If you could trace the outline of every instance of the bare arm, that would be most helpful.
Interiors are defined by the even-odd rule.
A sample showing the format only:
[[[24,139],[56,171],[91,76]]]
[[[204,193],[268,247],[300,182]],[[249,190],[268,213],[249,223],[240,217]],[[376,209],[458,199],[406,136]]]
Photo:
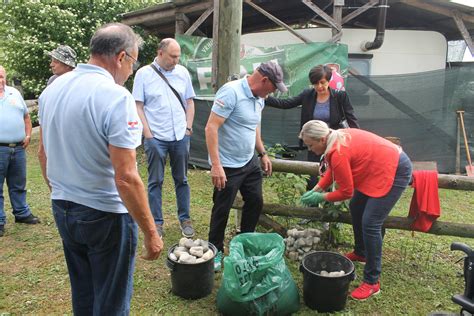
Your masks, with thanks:
[[[39,134],[40,135],[39,142],[38,153],[37,153],[41,168],[43,177],[51,192],[51,186],[47,177],[47,160],[42,139],[42,130],[40,125]]]
[[[272,174],[272,165],[267,153],[260,158],[261,160],[261,166],[264,172],[269,176]],[[256,149],[259,154],[264,153],[265,149],[261,136],[260,126],[257,126],[256,133]]]
[[[153,135],[150,128],[149,127],[144,111],[144,103],[140,101],[136,101],[137,110],[139,117],[142,122],[143,128],[143,134],[145,138],[151,138],[154,136]]]
[[[29,113],[26,113],[24,117],[25,131],[25,138],[23,141],[23,148],[27,148],[27,147],[29,144],[31,138],[32,126],[31,119]]]
[[[134,149],[125,149],[109,145],[109,150],[112,163],[115,173],[115,182],[120,196],[130,214],[144,233],[144,241],[145,253],[142,257],[147,260],[154,260],[158,258],[164,246],[161,237],[158,235],[155,223],[149,207],[145,188],[137,170],[136,163],[136,153]]]
[[[194,119],[195,111],[195,107],[193,99],[191,98],[192,99],[187,99],[186,119],[187,124],[186,127],[192,129]],[[188,130],[186,132],[187,135],[189,135],[193,133]]]
[[[224,189],[227,179],[224,170],[221,164],[219,156],[218,139],[218,131],[219,129],[225,121],[225,118],[218,115],[211,111],[211,113],[205,128],[206,142],[207,147],[211,162],[211,172],[212,182],[215,187],[219,190]]]

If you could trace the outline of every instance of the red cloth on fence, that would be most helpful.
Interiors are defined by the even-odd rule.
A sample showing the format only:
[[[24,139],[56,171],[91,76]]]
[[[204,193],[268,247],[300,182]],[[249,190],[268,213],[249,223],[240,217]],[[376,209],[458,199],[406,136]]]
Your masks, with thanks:
[[[412,224],[412,229],[414,230],[426,232],[430,230],[433,222],[440,216],[441,212],[438,191],[438,175],[437,171],[425,170],[418,170],[413,172],[413,177],[412,186],[414,190],[410,206],[409,217],[416,219]]]

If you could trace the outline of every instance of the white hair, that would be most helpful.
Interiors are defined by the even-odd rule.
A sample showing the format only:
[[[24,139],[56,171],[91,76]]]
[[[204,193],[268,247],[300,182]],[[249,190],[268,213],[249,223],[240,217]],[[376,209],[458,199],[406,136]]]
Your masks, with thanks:
[[[346,132],[342,130],[334,130],[328,127],[328,126],[325,122],[318,120],[311,120],[304,124],[299,135],[299,138],[307,137],[315,140],[319,140],[323,138],[323,137],[327,137],[327,145],[324,154],[327,154],[336,142],[337,149],[338,153],[340,150],[340,145],[347,146],[347,140],[350,139],[350,135]]]

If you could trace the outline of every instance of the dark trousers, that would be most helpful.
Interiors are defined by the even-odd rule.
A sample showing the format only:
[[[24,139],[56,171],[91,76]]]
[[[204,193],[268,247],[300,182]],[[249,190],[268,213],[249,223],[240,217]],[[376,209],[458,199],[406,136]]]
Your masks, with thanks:
[[[242,211],[241,232],[253,232],[256,226],[263,206],[262,185],[262,173],[259,164],[259,158],[255,157],[242,168],[224,168],[227,179],[226,187],[221,190],[214,189],[213,198],[213,204],[210,223],[209,240],[219,251],[223,251],[224,247],[225,228],[226,228],[230,210],[238,191],[241,193],[244,203]]]

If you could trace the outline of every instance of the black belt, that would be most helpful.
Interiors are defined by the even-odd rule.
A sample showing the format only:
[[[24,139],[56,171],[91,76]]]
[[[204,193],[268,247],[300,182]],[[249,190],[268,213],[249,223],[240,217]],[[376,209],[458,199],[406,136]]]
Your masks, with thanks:
[[[0,143],[0,146],[5,147],[12,147],[21,146],[24,144],[21,142],[17,142],[19,143]]]

